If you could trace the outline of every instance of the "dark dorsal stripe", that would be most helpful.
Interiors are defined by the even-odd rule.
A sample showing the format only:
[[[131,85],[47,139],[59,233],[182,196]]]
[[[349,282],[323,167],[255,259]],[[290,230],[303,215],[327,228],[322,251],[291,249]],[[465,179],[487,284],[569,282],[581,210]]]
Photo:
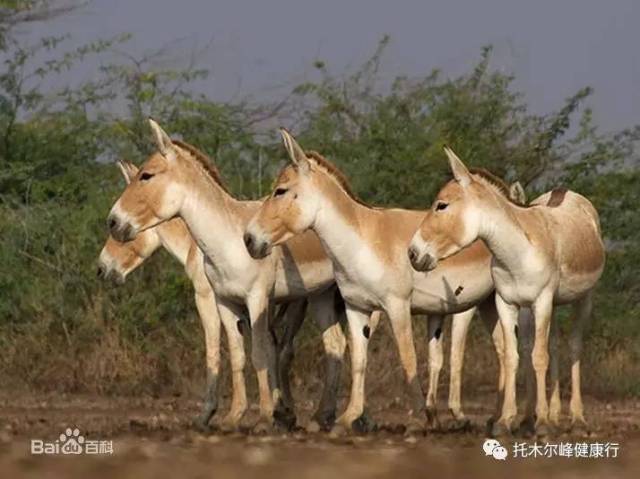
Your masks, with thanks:
[[[556,207],[562,204],[568,190],[566,187],[559,187],[552,190],[551,195],[547,203],[547,206],[552,207]]]

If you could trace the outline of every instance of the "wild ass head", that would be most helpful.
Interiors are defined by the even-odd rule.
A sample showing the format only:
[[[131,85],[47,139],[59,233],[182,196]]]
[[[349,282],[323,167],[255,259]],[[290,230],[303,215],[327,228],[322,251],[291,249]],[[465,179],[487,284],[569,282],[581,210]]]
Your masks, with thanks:
[[[319,211],[325,203],[327,178],[330,178],[332,183],[351,195],[348,184],[334,166],[315,152],[305,152],[287,130],[281,128],[281,135],[291,163],[282,170],[277,179],[272,193],[263,203],[258,211],[247,226],[244,237],[245,244],[251,256],[257,259],[267,256],[275,246],[280,244],[312,227]]]
[[[125,281],[127,276],[139,266],[158,249],[161,244],[160,239],[155,229],[151,228],[144,231],[139,234],[131,241],[123,242],[118,242],[110,234],[99,256],[97,273],[98,277],[106,280],[113,279],[116,283],[121,284]],[[138,167],[127,161],[118,161],[118,165],[127,184],[131,183],[138,173]]]
[[[207,162],[205,155],[186,143],[172,139],[154,120],[148,119],[154,136],[158,151],[152,154],[140,168],[139,172],[135,175],[113,207],[107,220],[109,229],[113,237],[119,241],[127,241],[136,237],[140,232],[157,225],[178,215],[181,207],[190,194],[194,192],[194,179],[203,173],[209,176],[223,189],[217,170]]]
[[[439,261],[455,254],[475,241],[478,237],[483,226],[483,211],[487,208],[493,207],[495,203],[491,201],[492,195],[500,195],[519,205],[524,205],[526,201],[525,192],[518,181],[509,187],[501,180],[485,170],[469,170],[455,153],[449,148],[445,146],[445,152],[448,158],[453,177],[439,192],[414,236],[408,250],[409,257],[414,268],[419,271],[431,270],[435,268]]]

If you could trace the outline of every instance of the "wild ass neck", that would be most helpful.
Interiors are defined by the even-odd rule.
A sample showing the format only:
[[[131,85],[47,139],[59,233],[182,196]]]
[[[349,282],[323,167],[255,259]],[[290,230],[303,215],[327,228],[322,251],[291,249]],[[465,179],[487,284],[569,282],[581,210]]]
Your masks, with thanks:
[[[321,204],[312,227],[320,239],[328,255],[336,266],[344,271],[353,266],[354,259],[360,257],[368,248],[361,230],[361,225],[370,220],[368,216],[372,215],[372,210],[354,201],[339,187],[332,180],[326,179],[322,188],[317,194],[322,195]],[[376,263],[372,262],[371,267]]]
[[[496,193],[491,192],[490,204],[482,207],[482,218],[480,223],[479,238],[483,240],[493,255],[496,263],[507,270],[515,273],[521,270],[527,257],[527,253],[532,246],[528,236],[518,218],[519,214],[528,214],[530,210],[520,209],[516,206],[512,205],[505,199],[501,197]]]
[[[184,266],[187,262],[189,251],[193,241],[184,222],[180,218],[176,218],[168,222],[162,224],[158,226],[158,236],[164,248]]]
[[[179,214],[185,222],[193,238],[202,251],[216,267],[226,268],[231,267],[243,267],[244,260],[251,259],[246,251],[242,239],[246,214],[242,214],[248,203],[253,205],[253,202],[242,202],[235,199],[225,192],[209,178],[203,175],[196,175],[194,183],[184,187],[189,189],[180,208]]]

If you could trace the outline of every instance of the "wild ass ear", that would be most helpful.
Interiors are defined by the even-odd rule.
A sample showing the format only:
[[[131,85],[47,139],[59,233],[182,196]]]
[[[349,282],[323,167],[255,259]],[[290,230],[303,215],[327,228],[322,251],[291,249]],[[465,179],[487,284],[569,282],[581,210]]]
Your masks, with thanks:
[[[169,158],[174,151],[172,141],[168,134],[164,131],[156,121],[150,118],[148,120],[159,150],[162,155]]]
[[[451,170],[456,181],[463,187],[468,186],[471,182],[471,176],[468,170],[460,158],[447,146],[445,146],[444,150],[448,158]]]
[[[526,193],[523,187],[518,180],[510,185],[509,191],[509,195],[512,200],[522,205],[525,205],[527,201]]]
[[[117,164],[127,184],[129,184],[138,172],[138,168],[132,163],[126,160],[117,160]]]
[[[304,151],[290,133],[284,128],[280,128],[280,132],[282,136],[285,147],[292,161],[300,170],[302,172],[306,173],[310,168],[310,163]]]

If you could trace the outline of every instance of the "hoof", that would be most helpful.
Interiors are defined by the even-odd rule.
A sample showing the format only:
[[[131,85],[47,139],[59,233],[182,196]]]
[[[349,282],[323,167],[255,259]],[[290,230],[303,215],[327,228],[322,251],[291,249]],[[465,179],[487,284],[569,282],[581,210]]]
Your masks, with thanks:
[[[316,413],[313,417],[307,428],[308,432],[318,432],[322,431],[326,432],[330,431],[335,422],[335,414],[333,411],[328,413]],[[311,427],[314,430],[310,430]]]
[[[471,420],[463,416],[464,417],[456,418],[452,419],[448,422],[446,427],[448,432],[456,432],[471,431]]]
[[[297,420],[296,419],[295,412],[290,408],[282,406],[278,408],[274,411],[274,419],[279,429],[280,428],[289,431],[291,431],[295,428]]]
[[[427,417],[428,431],[439,431],[441,428],[440,422],[439,422],[436,409],[432,407],[428,407],[426,410]]]
[[[306,428],[307,433],[314,434],[316,434],[322,431],[322,429],[320,425],[317,421],[312,419],[309,423]]]
[[[544,438],[549,437],[553,435],[554,431],[551,425],[547,422],[541,422],[535,425],[535,433],[536,437],[540,438]]]
[[[210,419],[215,415],[217,407],[210,405],[205,404],[203,408],[201,413],[193,420],[192,425],[194,429],[200,432],[210,432],[211,428],[209,426]]]
[[[425,426],[424,421],[414,416],[410,416],[410,417],[405,427],[404,432],[404,436],[424,436],[428,430]]]
[[[577,419],[573,420],[570,426],[569,432],[573,435],[580,437],[587,437],[591,434],[591,430],[588,425],[584,419]]]
[[[365,434],[376,431],[377,427],[376,423],[371,419],[369,415],[365,411],[360,417],[353,421],[351,425],[351,429],[355,432],[359,434]]]
[[[334,438],[346,436],[352,433],[361,434],[366,434],[377,430],[377,426],[373,420],[365,412],[361,416],[354,420],[348,425],[344,421],[338,420],[331,430],[330,436]]]
[[[255,435],[269,435],[274,434],[276,430],[273,421],[265,418],[261,418],[252,429],[252,433]]]
[[[208,420],[203,420],[202,416],[198,416],[192,423],[192,427],[194,430],[203,434],[208,434],[212,432],[213,428],[208,424]]]
[[[512,436],[512,432],[510,426],[506,425],[503,421],[497,421],[493,423],[491,430],[491,437],[507,437]]]
[[[487,419],[485,426],[485,435],[488,437],[492,437],[493,432],[493,428],[497,421],[498,420],[494,417],[496,416],[492,416]]]
[[[533,416],[529,416],[524,418],[520,425],[518,429],[519,434],[525,437],[533,437],[536,433],[535,420]]]
[[[220,423],[219,428],[221,432],[226,433],[231,433],[238,432],[240,428],[240,419],[235,417],[231,417],[227,416]]]
[[[347,436],[351,432],[344,424],[337,422],[332,428],[330,432],[330,437],[333,438],[338,438]]]

